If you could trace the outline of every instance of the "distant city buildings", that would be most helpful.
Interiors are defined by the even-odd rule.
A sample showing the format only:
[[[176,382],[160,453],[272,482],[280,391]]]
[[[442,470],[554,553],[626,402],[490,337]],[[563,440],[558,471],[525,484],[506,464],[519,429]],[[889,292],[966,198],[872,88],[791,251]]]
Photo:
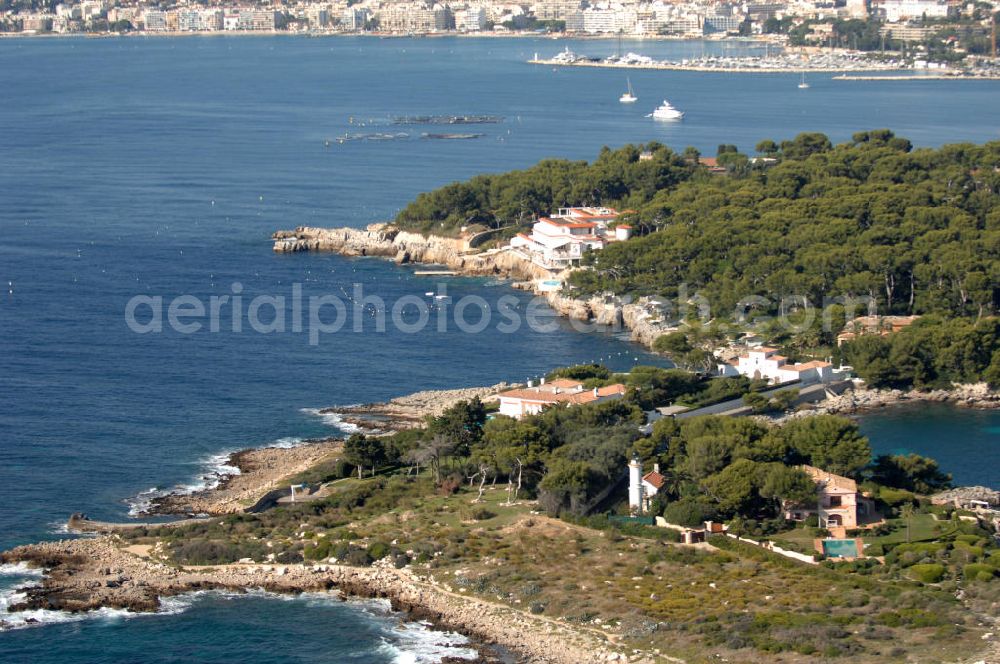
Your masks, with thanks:
[[[932,36],[953,19],[964,18],[967,33],[970,19],[983,12],[977,3],[963,5],[947,0],[803,0],[744,2],[701,0],[539,0],[521,4],[492,0],[332,0],[273,0],[250,4],[243,0],[210,0],[204,4],[189,0],[175,3],[144,0],[67,0],[53,7],[38,0],[29,0],[0,11],[0,32],[53,33],[91,32],[100,33],[130,32],[164,33],[275,32],[372,33],[402,35],[457,33],[563,32],[570,34],[642,37],[717,38],[732,35],[769,35],[770,40],[786,41],[793,29],[808,22],[799,34],[800,43],[849,46],[843,35],[837,35],[836,20],[857,19],[878,21],[885,39],[915,43]],[[977,34],[989,33],[989,27],[980,21]]]

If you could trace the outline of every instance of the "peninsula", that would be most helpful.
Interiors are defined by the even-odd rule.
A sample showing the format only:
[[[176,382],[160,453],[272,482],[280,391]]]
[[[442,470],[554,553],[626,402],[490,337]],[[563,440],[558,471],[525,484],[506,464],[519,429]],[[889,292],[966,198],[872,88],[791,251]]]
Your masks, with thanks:
[[[200,498],[229,515],[170,524],[101,524],[99,537],[22,546],[0,554],[0,562],[44,568],[45,574],[10,611],[43,608],[79,612],[105,607],[155,612],[162,597],[206,589],[323,592],[389,599],[395,609],[480,639],[482,662],[500,661],[488,644],[498,644],[527,662],[696,662],[718,660],[804,662],[847,655],[858,661],[964,662],[994,656],[997,544],[993,535],[1000,494],[986,490],[938,492],[949,483],[933,461],[871,456],[852,423],[830,416],[801,417],[780,426],[728,417],[664,418],[642,434],[642,399],[703,398],[717,389],[680,371],[640,368],[620,375],[586,365],[553,371],[546,385],[572,391],[577,381],[634,386],[616,400],[548,407],[534,415],[506,416],[504,403],[526,391],[506,387],[415,394],[368,410],[399,414],[388,435],[355,434],[341,444],[323,442],[234,459],[265,458],[292,472],[307,457],[316,463],[277,482],[301,487],[300,500],[259,505],[275,481],[247,473],[247,507],[235,511],[225,483]],[[819,463],[856,491],[858,524],[838,525],[842,509],[820,509],[818,527],[794,510],[808,510],[818,485],[800,469]],[[628,458],[648,469],[639,485],[625,486],[619,479]],[[404,406],[420,403],[436,414],[415,425]],[[850,542],[852,554],[835,553],[831,542]],[[76,517],[70,525],[89,530],[87,519]],[[644,486],[637,503],[633,505],[632,486]]]

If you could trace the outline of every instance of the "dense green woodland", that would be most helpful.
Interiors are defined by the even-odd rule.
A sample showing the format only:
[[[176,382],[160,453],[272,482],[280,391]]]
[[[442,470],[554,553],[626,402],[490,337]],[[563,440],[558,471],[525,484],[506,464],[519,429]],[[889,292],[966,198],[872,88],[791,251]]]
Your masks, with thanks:
[[[422,195],[400,213],[398,223],[430,231],[475,223],[497,226],[529,223],[538,215],[564,205],[602,204],[638,211],[628,216],[644,236],[590,255],[586,263],[599,269],[574,273],[571,284],[582,294],[610,291],[620,294],[676,296],[682,285],[706,298],[714,311],[730,313],[749,296],[767,296],[775,307],[782,296],[803,296],[816,306],[833,297],[873,298],[881,313],[929,313],[980,316],[995,310],[1000,267],[1000,143],[948,145],[938,149],[912,149],[909,141],[884,130],[858,133],[851,142],[835,146],[822,134],[804,134],[786,142],[761,141],[757,150],[774,161],[755,162],[723,145],[719,162],[728,168],[728,176],[713,175],[694,163],[692,148],[680,155],[657,143],[603,151],[593,163],[547,160],[527,170],[498,175],[483,175]],[[652,151],[653,159],[640,162],[641,151]]]
[[[601,365],[583,365],[555,371],[550,377],[572,377],[593,386],[619,380],[629,386],[625,400],[583,406],[550,408],[537,415],[515,420],[501,415],[490,418],[486,408],[477,400],[457,404],[438,417],[428,419],[427,427],[380,438],[355,434],[345,443],[345,460],[364,473],[388,465],[428,469],[439,485],[506,483],[512,501],[519,496],[537,496],[543,508],[552,514],[584,515],[600,507],[605,490],[617,486],[622,493],[627,460],[635,455],[648,465],[657,462],[668,480],[655,511],[666,512],[676,522],[692,526],[706,519],[742,519],[755,523],[773,522],[778,527],[785,526],[780,513],[781,500],[815,501],[814,484],[795,465],[806,463],[861,480],[869,480],[876,495],[880,485],[924,493],[946,486],[950,480],[932,460],[915,457],[880,457],[873,460],[868,442],[849,419],[825,415],[796,419],[780,427],[766,425],[749,418],[707,416],[678,421],[668,417],[655,422],[650,435],[640,434],[644,406],[711,394],[717,387],[684,371],[639,366],[626,374],[613,374]]]
[[[872,335],[863,336],[845,345],[843,350],[845,358],[869,385],[877,387],[931,389],[946,389],[953,383],[970,383],[985,381],[995,388],[1000,387],[1000,319],[993,317],[977,321],[959,318],[949,320],[930,317],[920,320],[896,334],[884,337]]]

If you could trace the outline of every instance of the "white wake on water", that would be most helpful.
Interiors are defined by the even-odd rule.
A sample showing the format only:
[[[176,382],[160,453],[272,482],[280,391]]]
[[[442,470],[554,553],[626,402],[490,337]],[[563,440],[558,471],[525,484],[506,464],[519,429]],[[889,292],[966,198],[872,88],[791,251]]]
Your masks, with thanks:
[[[352,434],[363,430],[359,426],[349,423],[343,421],[343,414],[332,412],[323,412],[318,408],[301,408],[300,412],[316,417],[320,418],[325,425],[336,428],[346,434]]]

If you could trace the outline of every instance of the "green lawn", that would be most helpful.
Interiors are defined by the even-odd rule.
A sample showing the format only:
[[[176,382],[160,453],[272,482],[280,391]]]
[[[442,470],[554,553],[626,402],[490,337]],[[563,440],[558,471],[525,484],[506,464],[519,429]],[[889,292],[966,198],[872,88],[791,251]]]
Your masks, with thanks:
[[[887,523],[895,528],[890,534],[879,537],[865,537],[865,542],[873,545],[878,544],[882,545],[903,543],[907,542],[932,541],[954,533],[957,527],[954,523],[947,521],[938,521],[930,514],[917,514],[909,519],[909,537],[908,539],[906,519],[887,519]]]

